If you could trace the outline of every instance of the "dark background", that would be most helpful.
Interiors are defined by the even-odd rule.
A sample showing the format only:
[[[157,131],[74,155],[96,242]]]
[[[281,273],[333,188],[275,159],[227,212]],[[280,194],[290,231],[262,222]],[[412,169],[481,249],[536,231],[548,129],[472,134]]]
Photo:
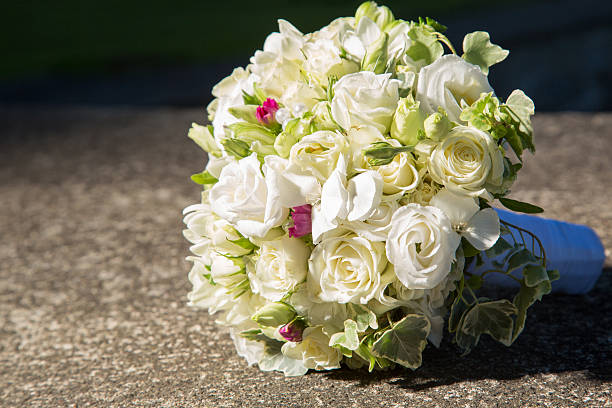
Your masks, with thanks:
[[[360,1],[314,0],[305,2],[287,1],[129,1],[123,0],[89,1],[85,0],[39,1],[5,2],[0,13],[0,104],[182,106],[202,106],[210,100],[210,88],[238,65],[245,66],[255,50],[261,48],[268,33],[277,30],[276,19],[286,18],[304,33],[319,29],[336,17],[353,15]],[[476,30],[489,30],[493,42],[512,51],[507,60],[491,69],[490,82],[503,99],[515,88],[521,88],[536,101],[538,111],[612,111],[612,1],[596,0],[494,2],[477,0],[379,1],[390,7],[397,18],[415,19],[419,16],[430,16],[449,26],[448,35],[457,49],[461,49],[463,35]]]

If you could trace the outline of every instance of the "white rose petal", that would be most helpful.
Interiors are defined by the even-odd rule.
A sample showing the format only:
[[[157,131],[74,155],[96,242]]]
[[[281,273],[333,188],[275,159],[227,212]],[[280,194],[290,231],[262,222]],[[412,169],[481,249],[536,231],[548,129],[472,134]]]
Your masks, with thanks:
[[[417,86],[416,99],[421,102],[421,107],[428,115],[438,111],[438,107],[442,107],[446,112],[450,120],[459,123],[464,123],[459,119],[462,109],[462,101],[470,105],[478,99],[482,93],[493,92],[486,75],[476,66],[455,55],[446,55],[441,57],[428,66],[422,68],[419,73]]]
[[[297,360],[301,360],[306,368],[317,370],[327,370],[339,368],[342,357],[340,350],[329,346],[329,337],[325,334],[320,326],[316,327],[309,327],[304,330],[302,341],[298,343],[292,342],[285,343],[282,347],[282,353],[286,356]]]
[[[239,232],[246,236],[262,238],[274,227],[281,225],[288,215],[288,209],[283,207],[278,201],[282,194],[270,180],[266,180],[261,173],[260,164],[255,153],[250,156],[232,163],[223,168],[219,180],[210,191],[210,204],[213,211],[218,215],[233,224]]]
[[[331,104],[332,115],[335,121],[346,130],[350,129],[352,126],[371,125],[375,127],[383,134],[388,133],[399,98],[399,81],[390,78],[390,74],[375,74],[367,70],[342,77],[334,86],[334,97]]]
[[[310,250],[302,240],[283,236],[282,238],[264,242],[259,251],[259,256],[252,271],[249,271],[249,278],[252,289],[254,293],[258,293],[265,298],[271,301],[279,301],[289,292],[295,289],[299,283],[305,280],[307,272],[308,259],[310,254]]]
[[[387,285],[391,282],[392,276],[386,269],[388,264],[385,254],[385,245],[380,242],[371,242],[362,237],[351,233],[343,235],[327,237],[319,244],[314,249],[309,260],[309,269],[307,281],[310,292],[319,300],[323,302],[354,303],[366,304],[370,300],[379,298]]]
[[[475,197],[480,196],[488,200],[492,199],[491,194],[487,191],[486,186],[498,186],[502,184],[504,167],[503,162],[503,156],[492,137],[487,133],[471,127],[463,126],[457,126],[452,129],[444,140],[435,146],[427,161],[430,174],[433,180],[443,185],[450,190],[458,194],[469,195]]]
[[[398,209],[394,214],[391,221],[392,225],[386,245],[386,251],[389,261],[394,265],[397,278],[409,289],[429,289],[434,287],[444,280],[450,272],[452,262],[455,257],[455,252],[460,242],[459,235],[453,231],[450,221],[440,209],[430,206],[424,207],[417,204],[409,204]]]

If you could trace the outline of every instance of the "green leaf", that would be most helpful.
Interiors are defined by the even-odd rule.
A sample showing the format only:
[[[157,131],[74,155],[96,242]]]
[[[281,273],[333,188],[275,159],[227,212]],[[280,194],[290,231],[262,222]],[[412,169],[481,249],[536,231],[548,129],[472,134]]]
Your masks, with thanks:
[[[444,25],[429,17],[425,17],[425,24],[429,25],[431,27],[436,31],[442,33],[443,33],[447,30],[447,26]],[[423,21],[421,17],[419,17],[419,21]]]
[[[505,207],[511,210],[516,212],[520,212],[529,214],[536,213],[541,213],[544,211],[542,208],[535,205],[507,198],[501,197],[503,198],[499,198],[500,203]]]
[[[465,315],[461,329],[466,334],[477,338],[483,334],[488,334],[495,339],[505,345],[509,346],[512,341],[513,328],[514,322],[512,316],[517,313],[517,307],[512,303],[505,299],[477,304]]]
[[[487,256],[487,257],[492,259],[514,247],[507,242],[507,241],[500,236],[497,242],[489,249],[484,252]]]
[[[548,270],[547,272],[549,281],[555,281],[559,279],[560,279],[560,274],[558,270]]]
[[[334,347],[342,346],[347,349],[352,351],[357,349],[360,344],[357,331],[357,323],[351,319],[347,319],[344,323],[345,331],[333,334],[330,339],[329,346]]]
[[[523,267],[527,265],[535,265],[539,263],[538,259],[533,255],[531,251],[523,247],[523,248],[513,253],[509,258],[507,262],[507,272],[509,273],[515,270]]]
[[[429,320],[423,315],[409,314],[397,323],[390,329],[384,332],[380,338],[373,343],[372,352],[375,356],[383,357],[414,370],[420,366],[422,362],[422,352],[426,346],[427,340],[431,327]]]
[[[364,332],[370,327],[373,329],[378,329],[378,324],[376,314],[367,308],[357,304],[350,303],[346,306],[349,312],[349,316],[352,316],[357,325],[357,331],[360,333]]]
[[[517,133],[521,139],[523,146],[531,151],[532,153],[535,152],[535,146],[533,143],[533,128],[531,122],[531,117],[535,112],[535,106],[532,100],[524,94],[524,92],[520,90],[514,90],[508,98],[503,107],[507,110],[509,114],[516,123],[515,126]]]
[[[246,250],[252,251],[260,247],[254,244],[247,238],[243,236],[242,235],[239,239],[233,240],[228,239],[228,241],[236,245],[237,245]],[[237,230],[238,234],[240,234]]]
[[[462,248],[463,246],[464,256],[467,258],[472,257],[478,255],[481,251],[475,248],[464,238],[461,239]]]
[[[410,58],[416,62],[422,62],[425,66],[430,64],[443,55],[444,51],[443,47],[438,40],[438,38],[432,28],[425,25],[421,25],[413,24],[407,34],[411,40],[411,44],[407,49],[406,53]]]
[[[483,283],[483,278],[479,275],[473,275],[468,279],[467,283],[473,290],[477,290],[481,288]]]
[[[202,171],[204,172],[194,174],[191,176],[191,180],[196,183],[201,185],[205,185],[214,184],[218,182],[218,179],[213,176],[207,171]]]
[[[549,280],[549,276],[545,267],[541,265],[527,265],[523,270],[524,281],[527,286],[532,287],[536,286],[542,282]]]
[[[464,53],[462,57],[468,62],[479,66],[484,74],[488,74],[489,70],[489,67],[504,60],[508,55],[510,51],[503,49],[499,46],[491,43],[489,33],[482,31],[477,31],[468,34],[464,37],[463,46]]]
[[[521,282],[521,288],[519,292],[512,301],[518,311],[514,326],[512,341],[515,341],[523,330],[525,325],[527,310],[536,300],[541,300],[543,295],[550,293],[551,289],[551,284],[548,280],[544,281],[533,287],[529,287],[524,282]]]

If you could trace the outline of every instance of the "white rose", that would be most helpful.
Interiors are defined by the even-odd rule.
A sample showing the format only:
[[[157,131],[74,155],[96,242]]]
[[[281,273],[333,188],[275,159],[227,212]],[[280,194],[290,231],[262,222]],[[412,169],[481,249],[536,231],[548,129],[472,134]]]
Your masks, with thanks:
[[[233,224],[239,232],[246,236],[262,238],[273,228],[282,224],[288,215],[288,209],[281,206],[278,199],[281,195],[281,191],[276,191],[273,185],[268,185],[260,169],[260,164],[255,153],[250,156],[229,164],[222,169],[219,181],[210,189],[210,204],[213,211],[218,215]]]
[[[368,47],[383,35],[383,31],[374,21],[367,17],[362,17],[354,31],[349,31],[344,34],[342,39],[344,49],[354,58],[360,61],[364,58]],[[387,50],[387,54],[390,59],[396,59],[404,52],[410,40],[406,35],[410,28],[408,23],[398,20],[396,24],[390,29],[385,31],[389,36]]]
[[[328,25],[315,32],[305,35],[305,37],[308,41],[327,40],[332,41],[335,46],[339,48],[342,46],[342,41],[350,30],[352,32],[355,21],[354,17],[342,17],[334,20]]]
[[[304,330],[303,335],[303,339],[300,343],[292,342],[287,342],[282,347],[282,353],[287,357],[302,361],[305,367],[309,369],[320,370],[326,370],[339,368],[342,357],[340,350],[329,346],[329,337],[325,334],[320,326],[316,327],[309,327]]]
[[[323,326],[323,330],[326,334],[330,335],[344,330],[344,321],[349,318],[346,304],[342,304],[335,302],[322,302],[313,296],[308,289],[307,285],[301,285],[297,291],[290,297],[290,303],[301,316],[306,316],[309,326]]]
[[[431,289],[444,280],[450,272],[452,262],[455,257],[455,252],[460,242],[460,237],[453,230],[449,220],[443,212],[437,208],[429,206],[425,207],[415,204],[409,204],[398,209],[394,214],[391,221],[392,225],[386,245],[386,253],[389,260],[395,267],[395,273],[398,279],[409,289]]]
[[[324,39],[319,39],[306,42],[303,48],[304,53],[307,57],[303,67],[310,74],[323,86],[327,86],[329,76],[333,75],[340,78],[347,74],[353,73],[359,71],[359,65],[352,61],[340,57],[340,49],[336,46],[332,40]]]
[[[259,256],[255,264],[254,270],[249,271],[249,277],[252,289],[254,293],[258,293],[265,298],[271,301],[279,301],[289,292],[295,289],[296,286],[306,278],[308,261],[310,250],[302,240],[283,236],[282,238],[270,241],[265,241],[259,251]]]
[[[355,303],[366,304],[369,300],[381,298],[384,290],[394,277],[387,269],[388,262],[385,253],[385,245],[381,242],[373,242],[352,233],[342,235],[327,237],[313,250],[309,262],[309,269],[307,283],[311,294],[322,302]]]
[[[378,166],[370,166],[366,158],[363,153],[363,150],[375,142],[383,141],[397,147],[402,146],[396,139],[386,139],[375,127],[369,126],[361,126],[356,128],[351,128],[347,133],[350,146],[352,167],[357,171],[371,169],[375,171],[380,175],[383,182],[383,193],[388,194],[407,193],[413,191],[417,188],[420,179],[414,159],[409,153],[401,153],[395,156],[392,162],[386,165]]]
[[[348,222],[346,226],[361,236],[371,241],[386,241],[391,225],[391,219],[399,204],[394,200],[382,201],[364,221],[358,221]]]
[[[214,322],[220,325],[227,326],[242,326],[251,322],[251,317],[255,311],[264,306],[267,302],[264,298],[248,291],[237,298],[232,295],[232,300],[224,314]]]
[[[450,120],[459,123],[464,123],[459,119],[462,109],[462,101],[470,105],[478,99],[482,93],[493,92],[486,75],[478,67],[453,54],[442,56],[431,64],[421,69],[419,73],[417,86],[416,99],[421,102],[420,106],[428,115],[438,111],[438,107],[442,107],[446,112]]]
[[[486,132],[468,126],[456,126],[449,133],[445,139],[434,147],[428,160],[428,169],[433,180],[443,185],[451,191],[456,193],[475,197],[479,196],[491,200],[491,196],[486,189],[487,185],[498,186],[502,184],[504,167],[502,154],[492,137]]]
[[[230,336],[233,341],[238,354],[246,360],[248,365],[250,366],[258,363],[264,354],[264,343],[257,341],[250,341],[240,335],[240,332],[246,330],[253,328],[257,328],[257,325],[249,325],[245,327],[235,328],[230,328]]]
[[[390,78],[390,74],[376,74],[367,70],[342,77],[333,87],[334,95],[331,106],[333,119],[346,130],[353,126],[366,125],[372,125],[384,134],[388,133],[399,98],[398,88],[400,83],[396,80]]]
[[[291,147],[289,159],[290,165],[295,166],[303,171],[312,175],[318,180],[322,186],[336,167],[340,155],[346,152],[348,148],[348,143],[346,139],[342,134],[335,132],[322,130],[313,133],[302,138],[299,142]]]

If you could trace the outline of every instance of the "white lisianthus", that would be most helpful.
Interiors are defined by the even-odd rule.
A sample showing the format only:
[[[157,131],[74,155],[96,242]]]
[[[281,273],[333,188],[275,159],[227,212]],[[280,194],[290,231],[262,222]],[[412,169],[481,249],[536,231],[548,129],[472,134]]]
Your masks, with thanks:
[[[328,335],[330,335],[344,330],[344,322],[348,317],[347,304],[342,304],[335,302],[322,302],[316,297],[311,294],[308,285],[301,285],[297,291],[290,297],[290,303],[300,315],[305,316],[310,326],[323,326],[323,331]]]
[[[212,94],[217,98],[212,108],[214,115],[212,122],[214,129],[214,136],[217,143],[224,139],[226,135],[226,127],[231,124],[235,123],[239,120],[229,113],[230,107],[243,105],[243,92],[252,93],[255,77],[243,68],[235,68],[231,75],[225,78],[213,87]]]
[[[386,253],[389,260],[394,266],[396,276],[408,289],[431,289],[444,280],[450,272],[452,263],[455,258],[455,252],[460,242],[460,237],[452,228],[450,221],[440,209],[429,206],[425,207],[417,204],[409,204],[398,209],[394,214],[391,221],[392,225],[386,245]]]
[[[324,39],[318,39],[314,41],[309,41],[304,44],[303,51],[306,57],[306,60],[303,66],[307,73],[311,74],[317,81],[320,85],[327,86],[329,76],[333,75],[340,78],[347,74],[353,73],[359,71],[359,65],[352,61],[340,57],[340,49],[336,46],[332,40]]]
[[[250,341],[240,335],[240,332],[248,329],[257,328],[257,325],[250,325],[238,328],[234,327],[230,328],[230,337],[232,338],[238,354],[246,360],[249,366],[253,365],[259,362],[264,353],[264,343],[257,341]]]
[[[321,186],[316,178],[308,171],[303,169],[299,166],[293,165],[286,159],[273,155],[269,155],[265,157],[264,171],[266,178],[266,182],[270,185],[270,189],[281,193],[278,204],[284,207],[294,207],[306,204],[312,204],[319,200],[321,195]]]
[[[282,238],[269,241],[265,241],[259,251],[259,256],[253,269],[248,274],[252,290],[270,301],[279,301],[288,293],[294,290],[298,284],[305,280],[307,272],[308,260],[310,254],[310,250],[302,240],[283,236]]]
[[[229,291],[236,286],[246,281],[247,276],[244,267],[244,263],[241,258],[229,258],[225,256],[214,253],[211,255],[210,274],[213,281],[216,285],[220,285],[228,289]]]
[[[483,251],[492,247],[498,240],[500,233],[500,223],[498,215],[492,208],[480,209],[475,198],[456,194],[444,188],[434,196],[431,201],[431,205],[438,207],[446,214],[449,219],[454,230],[462,236],[466,238],[471,245],[479,251]]]
[[[210,279],[210,273],[207,268],[208,264],[199,257],[188,257],[187,260],[194,263],[189,273],[188,278],[192,285],[192,289],[187,296],[190,306],[207,309],[211,315],[226,308],[231,307],[233,299],[231,295],[227,294],[226,289],[220,285],[213,284]]]
[[[287,342],[282,347],[282,353],[286,356],[303,362],[304,366],[309,369],[320,370],[326,370],[339,368],[342,357],[340,350],[329,346],[329,342],[330,338],[323,332],[322,327],[319,326],[315,327],[309,327],[304,330],[302,342]]]
[[[336,167],[340,155],[346,152],[348,148],[348,143],[346,137],[337,132],[327,131],[318,131],[304,137],[291,148],[289,159],[291,165],[295,166],[303,171],[312,175],[323,185],[332,172]]]
[[[255,153],[252,155],[230,164],[222,169],[219,180],[210,190],[210,205],[214,212],[234,225],[239,232],[246,236],[262,238],[273,228],[282,224],[289,214],[288,209],[281,206],[278,199],[281,195],[281,191],[275,191],[272,185],[269,186],[260,169],[260,164]]]
[[[343,128],[347,130],[353,126],[368,125],[374,126],[383,134],[388,133],[399,98],[399,82],[391,78],[391,74],[375,74],[367,70],[342,77],[333,87],[334,95],[331,105],[332,115],[335,121]]]
[[[502,153],[493,139],[488,133],[471,127],[463,126],[455,126],[443,141],[436,145],[427,161],[430,174],[433,180],[443,185],[453,192],[460,194],[476,197],[480,196],[490,201],[492,197],[486,188],[487,185],[498,186],[502,184],[504,167]]]
[[[218,179],[220,176],[222,169],[227,165],[231,163],[236,161],[234,157],[226,154],[220,157],[216,157],[213,155],[208,155],[208,162],[206,166],[206,170],[209,174]]]
[[[397,201],[393,200],[381,201],[378,207],[376,207],[365,220],[349,222],[345,225],[359,235],[371,241],[386,241],[391,225],[391,219],[398,206]]]
[[[357,60],[362,61],[366,55],[367,49],[385,33],[381,29],[371,18],[365,16],[360,19],[354,31],[347,31],[343,37],[343,46],[347,53]],[[410,28],[406,22],[401,21],[397,21],[389,30],[385,30],[389,38],[386,52],[389,59],[396,59],[404,52],[410,40],[406,35]]]
[[[442,56],[431,64],[422,68],[419,73],[417,86],[416,99],[421,102],[421,107],[427,115],[436,112],[440,106],[445,110],[450,120],[459,123],[463,123],[459,117],[463,108],[464,104],[470,105],[478,99],[482,93],[493,92],[486,75],[478,67],[453,54]]]
[[[319,244],[314,249],[309,260],[309,269],[307,281],[310,292],[322,302],[355,303],[365,304],[370,300],[380,298],[384,290],[393,278],[392,273],[387,273],[388,262],[385,253],[385,245],[381,242],[372,242],[353,233],[347,233],[342,235],[327,237]]]

